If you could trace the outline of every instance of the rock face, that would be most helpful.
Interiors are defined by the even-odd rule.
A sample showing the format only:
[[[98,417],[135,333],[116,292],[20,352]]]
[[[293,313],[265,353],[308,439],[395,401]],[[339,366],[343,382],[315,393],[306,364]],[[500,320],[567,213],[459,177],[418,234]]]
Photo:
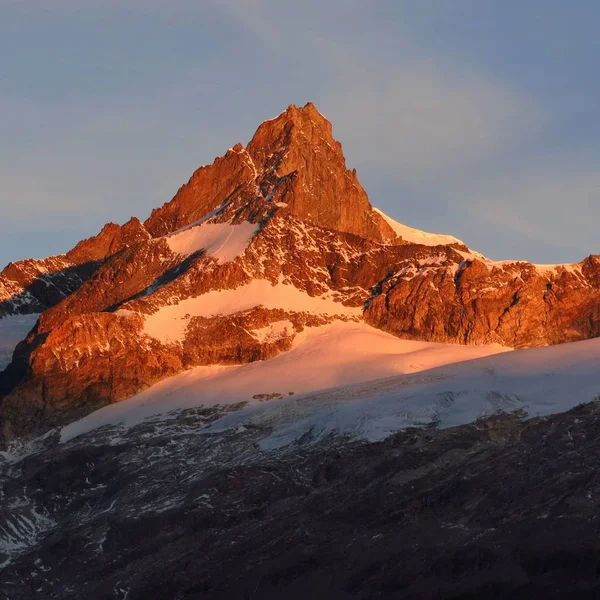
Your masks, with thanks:
[[[68,600],[75,598],[105,599],[290,598],[437,598],[441,600],[476,598],[597,598],[600,591],[598,568],[600,553],[600,483],[596,472],[600,454],[600,414],[596,402],[550,418],[527,421],[505,415],[446,430],[408,429],[378,444],[346,443],[338,438],[315,446],[299,445],[282,454],[256,451],[262,432],[257,428],[202,436],[197,431],[221,415],[223,409],[195,409],[171,419],[140,425],[128,431],[102,430],[60,445],[47,438],[45,447],[14,464],[0,464],[0,482],[7,511],[0,512],[0,596],[16,600],[38,597]]]
[[[28,259],[7,265],[0,273],[0,318],[15,314],[25,314],[40,313],[58,303],[76,290],[88,279],[107,258],[130,246],[135,245],[150,236],[138,219],[133,218],[122,227],[113,223],[107,224],[97,236],[81,241],[71,250],[64,255],[56,256],[41,260]]]
[[[262,124],[246,148],[238,144],[211,165],[198,169],[187,184],[180,189],[172,201],[153,211],[145,226],[155,236],[165,235],[205,217],[220,208],[221,218],[232,218],[237,221],[245,219],[255,222],[268,216],[274,208],[322,228],[351,233],[376,241],[393,240],[396,236],[384,219],[371,207],[366,193],[358,181],[355,171],[347,171],[340,143],[333,138],[331,125],[317,110],[311,102],[302,108],[291,106],[276,118]]]
[[[39,313],[56,304],[78,288],[95,270],[98,264],[87,264],[77,265],[69,260],[64,256],[57,256],[41,260],[34,260],[30,259],[8,264],[0,273],[0,318],[16,314],[28,314]]]
[[[395,232],[392,221],[373,209],[353,170],[348,172],[340,145],[333,137],[330,123],[310,103],[301,108],[292,106],[276,118],[262,124],[246,148],[238,144],[211,165],[198,169],[171,201],[153,211],[143,225],[136,218],[121,226],[109,224],[95,237],[82,242],[64,256],[9,265],[0,275],[0,315],[42,312],[36,327],[16,349],[11,365],[0,376],[0,422],[3,439],[31,435],[76,418],[109,403],[129,397],[161,379],[195,365],[244,363],[267,358],[290,348],[298,331],[338,319],[359,319],[399,336],[422,340],[470,344],[497,342],[514,348],[586,339],[600,334],[600,259],[592,256],[576,265],[544,267],[522,262],[490,262],[451,236],[416,236],[421,243]]]
[[[461,264],[456,271],[450,268],[427,269],[414,276],[412,272],[398,273],[383,286],[382,293],[373,298],[365,312],[366,322],[399,336],[432,341],[471,344],[496,342],[516,348],[568,342],[600,336],[600,290],[597,283],[600,272],[600,257],[590,256],[579,264],[549,268],[539,268],[529,263],[517,262],[506,264],[474,259]]]
[[[331,125],[310,102],[302,110],[292,107],[277,118],[262,124],[246,149],[255,164],[260,166],[258,185],[262,195],[275,201],[287,204],[286,210],[303,221],[323,228],[350,233],[378,241],[393,240],[396,236],[384,220],[372,209],[366,193],[358,181],[356,171],[347,171],[341,145],[333,138]]]

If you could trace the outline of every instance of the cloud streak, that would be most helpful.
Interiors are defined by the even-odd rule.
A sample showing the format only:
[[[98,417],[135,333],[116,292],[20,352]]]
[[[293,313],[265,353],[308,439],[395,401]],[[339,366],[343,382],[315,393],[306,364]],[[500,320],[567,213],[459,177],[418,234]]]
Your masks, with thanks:
[[[385,170],[396,169],[407,179],[413,181],[450,176],[457,171],[463,172],[482,160],[496,157],[522,141],[538,134],[546,118],[532,100],[485,76],[434,60],[420,60],[397,67],[372,61],[363,61],[346,49],[337,49],[332,60],[334,76],[331,87],[323,97],[323,104],[335,111],[337,127],[344,132],[344,140],[357,148],[354,152],[355,160],[372,168]],[[356,78],[356,72],[364,73],[362,77]]]
[[[280,54],[299,55],[326,73],[325,80],[314,99],[325,113],[331,115],[336,132],[356,163],[368,168],[388,171],[392,168],[412,182],[450,175],[473,167],[483,159],[495,157],[538,135],[549,118],[544,109],[530,96],[485,73],[421,46],[407,27],[398,26],[395,32],[398,38],[391,50],[383,51],[375,36],[348,40],[352,27],[335,21],[334,15],[344,15],[346,22],[359,19],[365,30],[377,31],[372,13],[364,2],[328,2],[331,15],[322,11],[318,2],[310,2],[277,12],[278,3],[268,0],[254,0],[248,4],[227,0],[213,0],[214,4],[255,36],[258,42]],[[281,22],[295,23],[293,28],[282,28]],[[314,23],[314,14],[319,14],[320,27]]]
[[[595,163],[589,163],[586,158],[578,154],[553,154],[540,157],[523,166],[499,173],[492,181],[487,181],[485,187],[477,186],[464,188],[462,202],[471,206],[481,220],[487,221],[542,242],[550,241],[560,247],[577,250],[583,256],[587,248],[597,247],[597,221],[588,217],[597,213],[600,202],[600,174]]]
[[[105,220],[124,220],[134,213],[142,217],[155,205],[166,201],[196,168],[238,141],[246,142],[259,122],[278,113],[290,103],[301,104],[311,99],[333,123],[335,136],[343,143],[349,166],[356,167],[373,200],[394,217],[416,227],[446,230],[498,259],[514,248],[535,259],[548,250],[548,239],[553,236],[555,255],[572,261],[596,245],[592,224],[600,215],[600,203],[596,201],[598,144],[576,155],[577,141],[553,135],[577,116],[565,113],[568,102],[559,103],[511,75],[516,70],[492,68],[462,51],[462,40],[453,40],[445,47],[431,42],[411,15],[413,3],[348,0],[285,2],[270,0],[212,0],[202,3],[190,0],[98,0],[94,3],[71,0],[0,0],[7,16],[0,28],[10,40],[11,24],[19,23],[12,48],[28,70],[11,69],[0,99],[0,113],[11,116],[1,126],[0,160],[0,193],[11,202],[0,203],[0,220],[5,228],[58,229],[66,214],[79,215],[99,227]],[[47,22],[74,34],[73,42],[29,36],[42,61],[18,45],[34,24],[43,33]],[[422,16],[438,23],[448,18],[449,8],[443,3],[419,3]],[[461,20],[470,18],[469,2],[462,2]],[[575,210],[563,218],[559,210],[567,203]],[[385,22],[386,8],[393,8],[395,22]],[[51,70],[39,86],[37,69]]]

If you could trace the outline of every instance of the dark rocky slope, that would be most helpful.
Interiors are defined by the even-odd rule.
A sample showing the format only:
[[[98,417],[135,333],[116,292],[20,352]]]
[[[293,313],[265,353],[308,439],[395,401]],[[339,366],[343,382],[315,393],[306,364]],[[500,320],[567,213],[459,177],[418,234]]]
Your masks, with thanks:
[[[301,445],[276,455],[251,450],[264,431],[250,430],[200,436],[197,429],[216,417],[216,410],[193,410],[169,421],[139,426],[126,433],[110,430],[90,434],[59,447],[47,439],[45,450],[1,471],[5,506],[0,536],[12,535],[12,559],[0,572],[0,597],[16,600],[38,597],[61,599],[268,598],[435,598],[440,599],[511,598],[597,598],[600,593],[600,481],[596,467],[600,458],[600,412],[595,402],[549,418],[521,421],[517,415],[501,415],[451,430],[408,429],[379,444],[345,444],[340,438],[318,446]]]

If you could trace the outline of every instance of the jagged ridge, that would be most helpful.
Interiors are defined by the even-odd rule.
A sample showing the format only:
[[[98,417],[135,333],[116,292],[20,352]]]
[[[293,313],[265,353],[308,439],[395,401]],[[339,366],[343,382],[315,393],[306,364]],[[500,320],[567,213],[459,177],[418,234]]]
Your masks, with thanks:
[[[340,143],[334,140],[330,123],[310,103],[302,108],[291,106],[276,118],[262,124],[247,147],[236,145],[214,163],[199,169],[168,204],[154,210],[144,224],[134,219],[122,227],[112,224],[62,257],[7,267],[2,277],[13,311],[43,312],[36,327],[16,351],[12,363],[0,380],[2,430],[5,437],[32,433],[76,418],[108,403],[125,398],[167,376],[196,365],[239,363],[268,358],[290,348],[298,331],[338,319],[365,319],[369,324],[406,338],[469,344],[496,342],[514,347],[572,341],[600,334],[599,260],[592,256],[576,266],[547,269],[526,263],[495,263],[471,251],[456,238],[426,238],[426,244],[416,244],[398,237],[388,219],[372,207],[354,172],[347,170]],[[77,276],[55,287],[61,292],[50,297],[31,292],[46,268],[55,282],[71,268]],[[267,328],[280,333],[264,339],[253,332]],[[14,299],[32,295],[20,304]]]

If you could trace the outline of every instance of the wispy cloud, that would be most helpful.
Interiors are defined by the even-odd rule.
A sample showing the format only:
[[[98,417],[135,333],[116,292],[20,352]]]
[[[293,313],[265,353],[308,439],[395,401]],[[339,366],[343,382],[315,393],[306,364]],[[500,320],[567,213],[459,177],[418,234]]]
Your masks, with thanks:
[[[573,249],[581,253],[581,258],[587,249],[598,246],[597,220],[600,215],[600,172],[596,165],[580,154],[563,153],[537,157],[526,164],[496,173],[494,177],[486,180],[484,185],[464,186],[460,201],[481,219],[545,243],[550,242],[560,247]]]
[[[367,3],[334,1],[326,5],[332,14],[325,13],[318,2],[307,2],[281,8],[281,4],[268,0],[253,0],[245,4],[231,0],[213,0],[214,4],[233,18],[239,26],[254,34],[259,43],[272,47],[280,54],[302,55],[302,59],[327,73],[315,99],[323,111],[333,116],[335,130],[355,163],[371,169],[394,170],[410,181],[449,176],[472,168],[480,161],[510,150],[516,145],[537,135],[549,117],[544,109],[529,95],[490,75],[420,45],[407,27],[396,26],[393,50],[379,45],[375,34],[353,40],[352,23],[358,19],[364,30],[376,32],[377,28]],[[294,27],[281,27],[284,22],[294,23]],[[335,21],[335,14],[344,16],[341,22]]]
[[[45,19],[60,31],[77,32],[47,58],[47,40],[33,34],[26,49],[14,43],[15,54],[23,53],[24,72],[16,62],[2,83],[16,81],[14,89],[4,85],[0,99],[0,114],[11,116],[0,125],[0,137],[10,142],[0,145],[0,194],[0,222],[9,227],[58,228],[68,214],[101,223],[149,213],[152,206],[166,201],[199,164],[207,162],[237,141],[246,141],[261,120],[275,115],[288,104],[312,100],[331,119],[336,137],[342,142],[349,162],[385,210],[414,226],[446,230],[467,241],[480,240],[482,252],[495,256],[521,243],[524,253],[553,237],[559,255],[565,247],[582,254],[597,246],[593,224],[600,216],[597,169],[598,147],[574,155],[578,140],[560,133],[576,115],[563,115],[568,102],[554,103],[550,95],[514,75],[514,64],[501,69],[464,52],[463,40],[448,40],[444,48],[422,33],[418,20],[410,19],[412,2],[345,0],[286,2],[279,0],[176,0],[167,3],[162,0],[0,0],[3,13],[2,31],[8,34],[12,23],[17,23],[16,43],[34,22],[43,36]],[[469,19],[471,2],[418,2],[422,17],[440,23],[460,4],[464,7],[461,19]],[[394,24],[385,22],[385,7],[394,9]],[[595,97],[580,88],[576,98]],[[43,85],[35,85],[41,68]],[[481,8],[495,14],[505,9]]]
[[[457,170],[463,172],[477,165],[481,160],[496,157],[527,138],[531,138],[539,133],[546,117],[540,107],[524,94],[515,91],[483,73],[477,73],[445,60],[427,59],[413,61],[398,66],[382,63],[374,59],[366,62],[346,48],[335,48],[330,54],[333,76],[331,85],[323,97],[323,104],[335,111],[337,128],[342,131],[347,144],[352,144],[354,159],[372,168],[386,170],[395,169],[410,181],[451,176]]]

